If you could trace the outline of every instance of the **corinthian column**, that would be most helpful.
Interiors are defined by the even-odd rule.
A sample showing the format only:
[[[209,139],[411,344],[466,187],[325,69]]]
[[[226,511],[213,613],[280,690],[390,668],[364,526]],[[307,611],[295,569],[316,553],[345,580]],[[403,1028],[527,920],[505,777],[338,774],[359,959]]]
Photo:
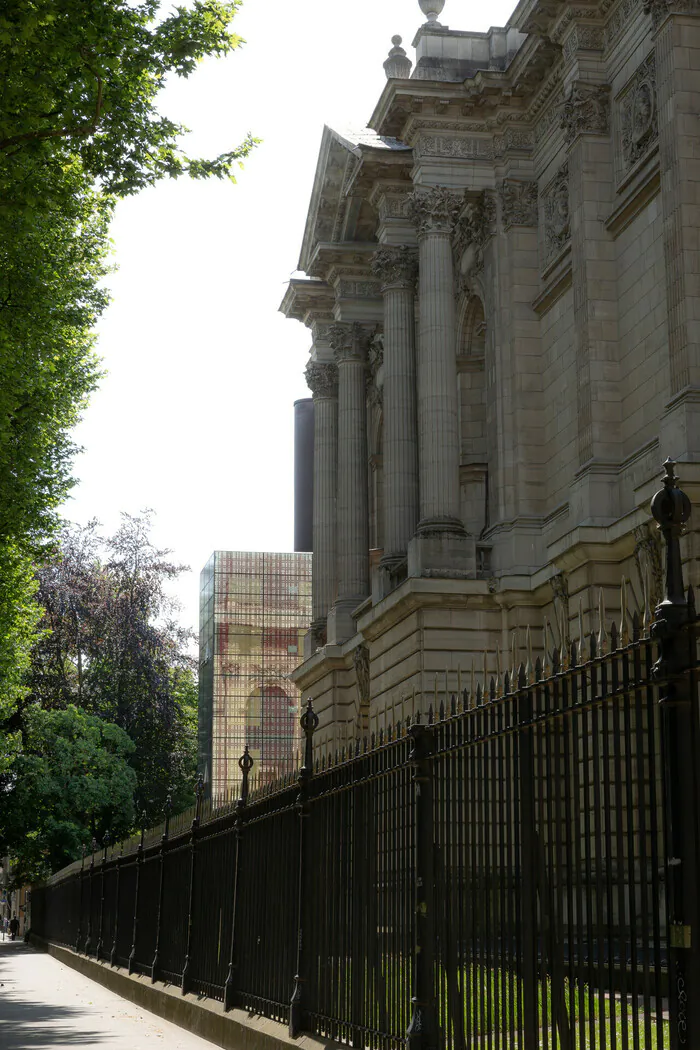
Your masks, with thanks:
[[[456,327],[451,236],[455,221],[463,203],[461,195],[439,187],[410,194],[409,212],[416,226],[419,245],[419,309],[420,321],[417,370],[420,506],[417,543],[409,557],[409,573],[414,576],[430,570],[448,573],[453,570],[464,571],[468,546],[462,542],[466,535],[460,515],[459,469],[458,394],[456,359]]]
[[[312,597],[312,616],[311,633],[314,646],[326,643],[326,621],[336,593],[336,538],[338,377],[336,364],[330,363],[310,362],[305,373],[308,386],[312,392],[314,404],[314,469],[313,512]]]
[[[381,279],[384,302],[383,466],[384,470],[384,554],[380,564],[390,572],[405,560],[408,544],[415,531],[418,519],[418,456],[417,452],[414,293],[417,271],[416,252],[408,247],[381,247],[373,257],[372,272]]]
[[[337,324],[331,326],[330,341],[335,353],[338,370],[338,488],[337,511],[337,597],[328,618],[328,642],[339,645],[356,632],[351,612],[369,594],[369,543],[365,373],[366,369],[366,339],[360,324]]]

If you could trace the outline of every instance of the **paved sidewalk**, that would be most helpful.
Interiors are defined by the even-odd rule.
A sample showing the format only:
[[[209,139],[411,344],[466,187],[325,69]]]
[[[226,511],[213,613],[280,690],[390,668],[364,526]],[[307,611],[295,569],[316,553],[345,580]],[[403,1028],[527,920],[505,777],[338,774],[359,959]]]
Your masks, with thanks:
[[[19,942],[0,941],[0,1049],[12,1050],[73,1050],[77,1047],[112,1050],[212,1050],[212,1044],[130,1003],[49,956]]]

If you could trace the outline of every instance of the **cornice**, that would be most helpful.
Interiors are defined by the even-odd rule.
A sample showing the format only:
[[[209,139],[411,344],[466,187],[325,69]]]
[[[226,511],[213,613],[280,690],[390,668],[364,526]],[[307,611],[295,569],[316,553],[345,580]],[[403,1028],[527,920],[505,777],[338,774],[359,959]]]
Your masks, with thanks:
[[[322,314],[326,315],[331,314],[334,302],[334,293],[332,288],[324,281],[305,278],[291,278],[289,284],[279,308],[285,317],[298,320],[310,327],[314,319],[313,315]]]
[[[371,258],[377,247],[376,242],[363,242],[341,241],[336,243],[321,243],[317,244],[309,261],[308,272],[310,276],[323,278],[323,284],[329,281],[329,273],[333,270],[338,270],[369,273]]]

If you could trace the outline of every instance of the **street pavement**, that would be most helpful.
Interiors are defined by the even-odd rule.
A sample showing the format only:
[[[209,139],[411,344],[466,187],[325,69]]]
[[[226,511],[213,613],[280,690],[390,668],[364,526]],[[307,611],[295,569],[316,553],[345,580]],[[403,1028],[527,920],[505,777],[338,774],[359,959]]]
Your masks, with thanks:
[[[27,946],[21,941],[0,940],[0,1050],[73,1050],[77,1047],[112,1050],[212,1050],[212,1044],[136,1006],[45,954]]]

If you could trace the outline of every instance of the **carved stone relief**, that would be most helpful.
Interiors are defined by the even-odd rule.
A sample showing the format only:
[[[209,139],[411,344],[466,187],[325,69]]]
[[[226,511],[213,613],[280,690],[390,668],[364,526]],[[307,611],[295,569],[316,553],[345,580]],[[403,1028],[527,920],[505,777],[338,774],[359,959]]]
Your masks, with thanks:
[[[453,236],[453,250],[456,262],[459,264],[466,249],[472,244],[474,248],[474,261],[470,269],[479,271],[483,266],[483,248],[493,234],[496,220],[496,202],[492,195],[483,191],[472,203],[468,204],[463,214],[456,224]],[[455,267],[459,271],[459,265]]]
[[[544,242],[544,260],[545,266],[560,253],[570,238],[569,188],[568,183],[568,165],[564,164],[559,170],[543,192]]]
[[[382,333],[377,333],[369,340],[368,353],[367,391],[370,404],[379,406],[383,405],[384,359],[384,337]]]
[[[330,363],[309,362],[305,371],[306,380],[314,398],[337,398],[338,373],[336,364]]]
[[[655,27],[670,13],[697,13],[700,9],[700,0],[644,0],[644,11],[649,14]]]
[[[352,360],[365,360],[369,341],[375,329],[368,330],[359,323],[338,323],[330,326],[329,341],[335,355],[337,363]]]
[[[425,191],[417,191],[409,195],[409,215],[416,227],[419,234],[434,233],[451,233],[458,215],[463,205],[463,196],[442,187],[435,187]]]
[[[505,228],[513,225],[530,226],[538,226],[538,190],[536,181],[512,179],[504,179],[499,186],[503,224]]]
[[[626,172],[647,152],[658,136],[658,120],[656,96],[656,78],[655,55],[653,50],[639,67],[619,98],[620,155],[622,171]]]
[[[365,722],[369,714],[370,700],[370,654],[367,645],[361,645],[353,652],[353,660],[355,668],[359,705],[358,713],[360,726]]]
[[[554,603],[555,616],[559,630],[560,636],[560,644],[566,644],[567,650],[570,643],[569,626],[570,620],[568,582],[566,577],[562,572],[552,577],[551,581]]]
[[[493,155],[493,146],[489,140],[474,137],[466,138],[460,138],[420,134],[415,147],[416,154],[421,157],[443,157],[453,159],[491,159]]]
[[[576,81],[572,86],[569,97],[564,101],[561,112],[561,124],[567,144],[572,143],[578,135],[583,133],[604,135],[608,133],[610,104],[608,85],[593,85]]]
[[[418,269],[417,252],[408,246],[400,246],[396,247],[381,247],[372,258],[371,266],[372,274],[380,280],[382,289],[391,288],[401,288],[410,289],[415,286]]]
[[[635,542],[634,557],[643,596],[643,603],[647,604],[648,612],[653,613],[663,596],[663,572],[660,541],[658,533],[653,532],[650,524],[646,523],[634,529]]]

